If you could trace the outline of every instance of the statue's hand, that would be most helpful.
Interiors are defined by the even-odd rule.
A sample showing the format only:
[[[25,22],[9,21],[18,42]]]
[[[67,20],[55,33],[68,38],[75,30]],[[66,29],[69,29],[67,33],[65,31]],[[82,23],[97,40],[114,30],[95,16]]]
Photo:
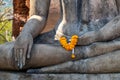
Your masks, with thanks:
[[[21,69],[22,69],[25,64],[27,58],[28,60],[30,58],[30,54],[33,42],[33,38],[31,34],[27,33],[23,33],[21,34],[20,34],[17,38],[15,42],[14,49],[14,58],[16,63],[15,63],[18,68]]]
[[[87,45],[91,43],[96,42],[97,33],[94,31],[89,31],[91,32],[86,32],[86,33],[80,36],[79,37],[78,41],[78,45]]]

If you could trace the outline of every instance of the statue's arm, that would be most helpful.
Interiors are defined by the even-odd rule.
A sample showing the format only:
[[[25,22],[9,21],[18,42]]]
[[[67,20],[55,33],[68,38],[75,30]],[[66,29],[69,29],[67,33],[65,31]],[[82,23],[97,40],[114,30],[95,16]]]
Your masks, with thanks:
[[[25,65],[26,59],[29,59],[30,58],[30,54],[33,43],[33,38],[34,38],[39,35],[42,30],[44,29],[46,22],[48,14],[49,7],[50,3],[50,0],[43,0],[45,1],[41,0],[30,0],[30,5],[31,3],[30,8],[31,6],[30,11],[30,18],[26,23],[24,26],[23,30],[22,31],[18,37],[17,38],[14,45],[14,53],[16,65],[20,68],[21,68]],[[22,57],[19,56],[22,55]]]
[[[30,33],[33,37],[34,38],[40,34],[40,33],[44,28],[47,20],[49,9],[50,4],[50,0],[43,0],[45,1],[41,0],[31,0],[30,3],[30,13],[29,11],[30,18],[26,23],[24,26],[24,27],[21,33]]]
[[[105,41],[112,40],[116,38],[120,37],[120,16],[115,17],[114,19],[107,23],[107,24],[97,31],[93,31],[87,32],[81,36],[79,38],[78,45],[87,45],[94,42],[99,42],[97,41],[101,42],[99,41]]]

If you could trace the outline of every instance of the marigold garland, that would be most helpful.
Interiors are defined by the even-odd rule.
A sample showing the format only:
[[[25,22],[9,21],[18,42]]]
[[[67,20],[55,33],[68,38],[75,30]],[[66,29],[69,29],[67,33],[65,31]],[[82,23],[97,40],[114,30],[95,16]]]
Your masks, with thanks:
[[[66,38],[65,37],[61,37],[60,39],[60,43],[62,46],[64,48],[69,51],[73,50],[75,47],[78,41],[78,36],[77,35],[73,35],[71,38],[69,43],[68,43]],[[71,58],[73,58],[74,60],[75,56],[74,53],[73,55],[72,53]]]

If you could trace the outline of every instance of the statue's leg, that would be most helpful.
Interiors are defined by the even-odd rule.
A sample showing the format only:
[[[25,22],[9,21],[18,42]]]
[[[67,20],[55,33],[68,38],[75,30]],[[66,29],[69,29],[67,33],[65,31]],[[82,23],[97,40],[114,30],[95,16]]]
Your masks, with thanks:
[[[120,49],[120,43],[119,41],[117,42],[101,43],[96,43],[86,47],[79,48],[79,50],[77,47],[76,54],[77,58],[81,59],[80,58],[80,57],[82,58],[86,58],[81,60],[75,61],[70,61],[65,63],[50,67],[47,67],[37,70],[41,72],[41,71],[44,72],[73,72],[88,73],[95,73],[110,72],[119,72],[120,70],[119,64],[120,64],[119,60],[120,54],[119,55],[120,51],[119,50],[117,51],[114,50]],[[31,70],[28,72],[30,72],[35,70]],[[60,59],[59,56],[58,59]],[[103,53],[108,53],[106,54]],[[92,57],[90,58],[87,57]]]
[[[61,64],[49,67],[41,68],[43,69],[38,69],[38,72],[60,72],[58,73],[62,72],[63,73],[68,72],[83,73],[100,73],[115,72],[120,72],[120,65],[119,67],[120,63],[120,57],[119,59],[120,55],[120,51],[116,51],[103,55],[95,57],[82,60],[75,61],[71,61]],[[28,72],[31,72],[35,70],[33,70],[28,70]]]
[[[35,68],[40,67],[53,65],[58,64],[65,62],[70,61],[72,60],[71,57],[71,51],[67,51],[59,45],[45,44],[34,44],[31,51],[31,58],[29,59],[27,59],[26,66],[25,64],[24,69]],[[77,58],[73,60],[77,60],[78,60],[82,58],[86,58],[95,56],[103,54],[107,52],[109,52],[120,49],[120,42],[118,41],[114,41],[116,42],[100,43],[95,43],[89,46],[85,46],[81,47],[81,46],[76,47],[75,51],[76,57]],[[12,50],[13,50],[14,43],[12,41],[11,43],[7,43],[3,45],[0,45],[0,66],[1,64],[0,69],[18,70],[16,69],[18,69],[15,65],[14,55]],[[22,54],[21,56],[23,56]]]
[[[71,57],[71,51],[67,51],[59,45],[43,44],[34,44],[31,51],[31,58],[29,59],[27,59],[26,65],[23,67],[26,69],[31,68],[35,68],[40,67],[53,65],[62,63],[68,61],[72,60]],[[78,59],[84,58],[91,57],[103,54],[107,52],[109,52],[120,49],[120,42],[118,41],[111,41],[113,42],[103,43],[94,43],[89,46],[80,46],[76,47],[75,51],[76,57],[75,61],[76,60],[80,60]],[[8,43],[1,45],[0,46],[0,69],[6,69],[13,70],[17,70],[17,67],[15,67],[15,63],[13,51],[14,42],[10,42],[12,43]],[[16,57],[20,57],[23,55],[19,55]]]
[[[27,59],[26,65],[23,67],[26,69],[30,68],[34,68],[50,65],[57,64],[68,61],[69,60],[71,60],[69,52],[65,50],[61,46],[57,45],[43,44],[34,44],[31,51],[31,58],[29,59]],[[13,57],[15,57],[13,53],[14,42],[8,42],[10,43],[6,43],[2,45],[0,45],[0,69],[5,70],[19,70],[16,64],[15,66],[15,62],[16,63],[14,59],[16,59]],[[20,57],[21,57],[25,55],[21,55],[19,56],[19,53],[18,56],[16,57]],[[19,48],[18,51],[19,52]]]
[[[0,45],[0,69],[5,70],[15,70],[16,69],[14,65],[13,56],[12,54],[13,50],[14,42],[10,42],[12,43],[7,43]]]
[[[78,45],[87,45],[94,42],[101,41],[105,41],[112,40],[116,38],[120,37],[120,16],[115,17],[114,19],[109,22],[99,30],[98,31],[94,31],[88,32],[79,37]]]

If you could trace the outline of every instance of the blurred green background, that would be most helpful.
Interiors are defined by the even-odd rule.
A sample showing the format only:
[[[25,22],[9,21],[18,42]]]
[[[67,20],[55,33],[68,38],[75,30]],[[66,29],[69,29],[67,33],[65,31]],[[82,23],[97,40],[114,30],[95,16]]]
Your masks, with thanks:
[[[7,42],[12,41],[12,25],[13,13],[12,4],[12,0],[0,0],[0,44]]]

